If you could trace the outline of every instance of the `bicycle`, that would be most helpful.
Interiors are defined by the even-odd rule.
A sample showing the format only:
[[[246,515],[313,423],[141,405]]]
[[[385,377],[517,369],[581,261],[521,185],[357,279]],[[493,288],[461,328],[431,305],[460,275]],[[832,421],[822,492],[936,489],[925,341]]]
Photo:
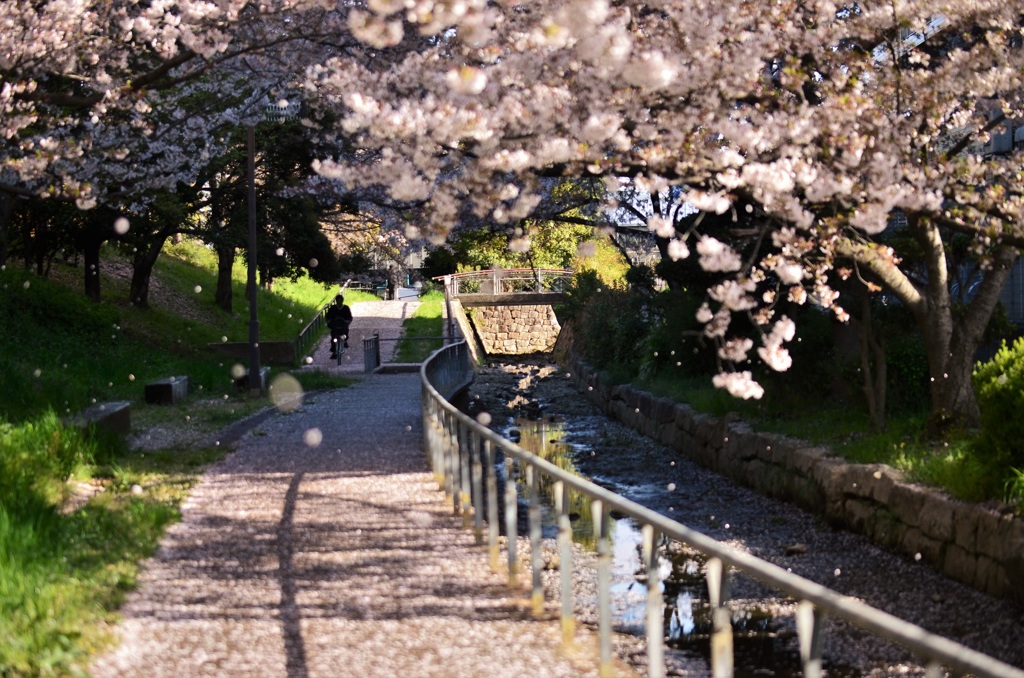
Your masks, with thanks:
[[[332,337],[331,341],[332,343],[332,347],[333,359],[336,359],[336,363],[339,367],[342,363],[342,358],[347,351],[348,347],[348,334],[342,334],[337,339]]]

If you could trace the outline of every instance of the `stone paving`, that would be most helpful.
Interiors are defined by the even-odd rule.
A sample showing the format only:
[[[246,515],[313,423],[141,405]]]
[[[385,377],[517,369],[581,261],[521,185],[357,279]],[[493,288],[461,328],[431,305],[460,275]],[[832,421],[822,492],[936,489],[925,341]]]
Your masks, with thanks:
[[[233,452],[205,474],[183,507],[183,521],[169,529],[155,557],[146,562],[137,589],[128,598],[118,630],[119,644],[89,667],[93,676],[183,677],[188,676],[489,676],[597,676],[595,661],[562,651],[557,620],[531,618],[527,591],[509,588],[505,578],[488,570],[486,555],[440,493],[422,450],[418,374],[364,375],[352,387],[310,395],[297,410],[265,418],[238,441]],[[354,338],[387,320],[411,311],[401,302],[384,302],[369,308],[355,308]],[[314,353],[314,365],[325,365],[324,346]]]

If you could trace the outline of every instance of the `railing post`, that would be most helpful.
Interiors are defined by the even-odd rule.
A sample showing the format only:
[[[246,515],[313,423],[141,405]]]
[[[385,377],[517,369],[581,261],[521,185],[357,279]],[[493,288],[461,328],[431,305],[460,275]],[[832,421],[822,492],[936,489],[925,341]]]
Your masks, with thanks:
[[[364,372],[368,373],[372,372],[380,366],[380,346],[379,333],[374,332],[373,336],[363,340],[364,356]]]
[[[713,678],[731,678],[733,674],[733,645],[730,613],[726,605],[729,595],[728,573],[722,560],[718,558],[712,558],[707,561],[706,570],[706,578],[709,591],[709,600],[712,612],[711,662]]]
[[[509,584],[514,587],[518,584],[517,545],[518,534],[517,529],[517,494],[514,475],[513,460],[510,456],[506,458],[505,518],[507,543],[507,556]]]
[[[460,475],[460,509],[463,519],[463,529],[470,529],[470,513],[472,508],[471,489],[471,468],[469,439],[470,435],[468,427],[460,421],[457,425]]]
[[[554,495],[558,517],[558,529],[559,563],[561,590],[561,620],[562,640],[564,644],[569,644],[575,639],[575,621],[573,603],[572,568],[572,528],[569,514],[568,489],[563,481],[556,481],[554,488]]]
[[[436,401],[430,399],[428,407],[428,420],[425,430],[430,457],[431,468],[439,488],[444,492],[445,486],[443,456],[440,449],[441,427],[439,407]]]
[[[664,619],[663,600],[660,577],[660,567],[657,547],[658,533],[653,526],[648,524],[642,527],[642,552],[647,578],[646,625],[648,656],[648,678],[663,678],[665,674],[664,645]]]
[[[543,564],[541,549],[542,528],[541,523],[541,511],[537,472],[533,464],[526,464],[527,483],[529,488],[529,505],[528,509],[529,535],[531,550],[532,589],[531,601],[533,614],[539,616],[543,613],[544,605],[544,595],[542,578]]]
[[[460,481],[461,475],[459,464],[457,432],[453,424],[454,415],[446,413],[446,431],[445,440],[448,453],[447,465],[446,465],[449,476],[448,484],[453,506],[453,514],[458,515],[460,507]]]
[[[812,602],[802,600],[797,604],[796,615],[796,623],[799,640],[800,655],[803,668],[803,675],[807,678],[820,678],[822,671],[822,619]]]
[[[598,605],[600,676],[605,678],[613,675],[611,644],[611,577],[612,559],[609,534],[610,530],[608,513],[601,500],[592,501],[593,530],[597,543]]]
[[[481,460],[481,446],[478,434],[470,431],[469,435],[471,441],[470,452],[471,456],[470,461],[471,465],[472,485],[473,527],[475,542],[478,546],[483,543],[483,493],[482,480],[483,472]]]
[[[487,507],[488,540],[490,560],[490,565],[493,572],[497,573],[499,568],[500,552],[498,541],[499,535],[499,523],[497,489],[496,465],[492,442],[485,439],[484,446],[485,469],[486,477]]]

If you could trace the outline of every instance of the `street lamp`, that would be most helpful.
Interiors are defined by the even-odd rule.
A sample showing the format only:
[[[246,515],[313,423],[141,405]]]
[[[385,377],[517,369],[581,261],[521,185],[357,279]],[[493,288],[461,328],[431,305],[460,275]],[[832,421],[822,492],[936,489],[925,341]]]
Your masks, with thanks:
[[[260,371],[259,330],[256,277],[257,269],[257,225],[255,175],[255,124],[249,123],[247,127],[248,218],[248,254],[247,289],[250,313],[248,341],[249,345],[249,389],[262,391],[263,387]],[[263,118],[270,120],[277,120],[297,117],[297,110],[286,101],[282,101],[275,104],[266,104]]]

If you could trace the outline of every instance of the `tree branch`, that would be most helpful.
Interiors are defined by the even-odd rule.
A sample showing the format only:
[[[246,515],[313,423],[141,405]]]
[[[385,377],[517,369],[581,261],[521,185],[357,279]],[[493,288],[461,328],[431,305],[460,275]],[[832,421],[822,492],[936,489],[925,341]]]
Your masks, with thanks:
[[[872,273],[904,303],[916,315],[924,310],[925,302],[920,290],[914,284],[893,261],[892,258],[883,253],[877,246],[856,242],[848,237],[842,236],[836,242],[835,251],[838,256],[849,259],[866,268]]]

